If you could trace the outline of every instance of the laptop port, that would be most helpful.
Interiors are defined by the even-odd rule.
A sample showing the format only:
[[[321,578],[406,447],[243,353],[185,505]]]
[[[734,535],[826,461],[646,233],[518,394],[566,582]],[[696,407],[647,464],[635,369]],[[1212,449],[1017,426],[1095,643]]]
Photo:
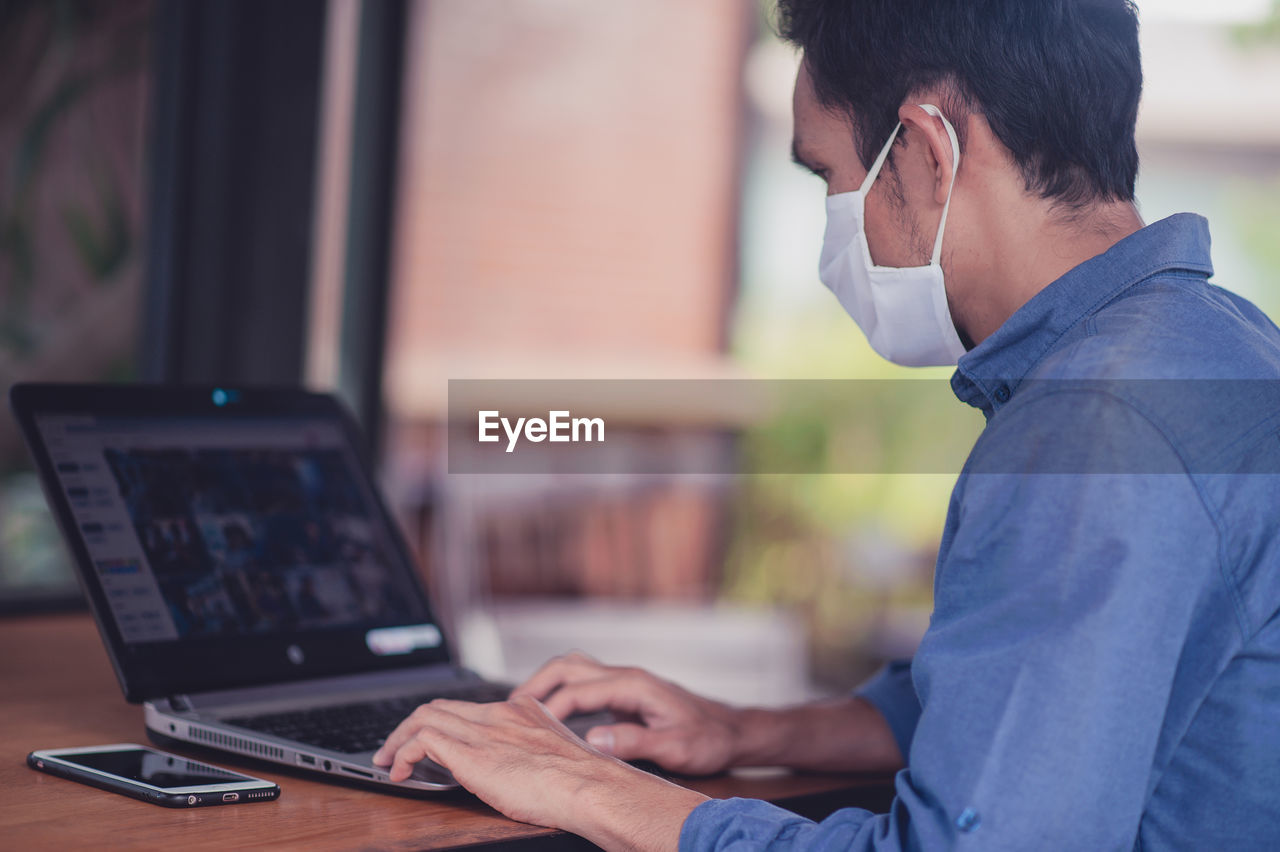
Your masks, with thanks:
[[[234,792],[223,793],[222,800],[224,802],[234,802],[239,800],[239,794]]]
[[[374,779],[374,773],[343,766],[342,770],[347,773],[369,779]]]
[[[303,754],[298,754],[297,759],[298,763],[303,765],[314,766],[316,765],[316,759],[311,756]]]

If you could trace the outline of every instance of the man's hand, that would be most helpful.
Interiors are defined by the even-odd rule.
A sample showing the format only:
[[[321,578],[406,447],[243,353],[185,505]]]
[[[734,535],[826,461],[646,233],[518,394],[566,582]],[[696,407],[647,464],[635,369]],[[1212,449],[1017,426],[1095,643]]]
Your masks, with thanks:
[[[572,733],[538,701],[525,695],[502,703],[480,704],[440,699],[420,707],[394,730],[373,758],[374,764],[391,767],[390,778],[398,781],[408,778],[416,762],[428,757],[451,771],[459,783],[496,809],[514,819],[573,832],[605,847],[675,848],[685,817],[707,797],[664,781],[597,752]]]
[[[601,751],[624,760],[648,759],[671,771],[692,775],[715,774],[733,765],[742,736],[740,711],[698,696],[640,669],[608,666],[577,652],[552,660],[513,692],[513,697],[530,696],[544,701],[547,710],[562,720],[572,715],[608,709],[636,716],[639,722],[626,722],[593,728],[587,734],[587,741]]]
[[[711,774],[736,766],[779,766],[818,771],[885,771],[900,768],[904,759],[882,714],[864,698],[844,697],[781,709],[733,708],[692,694],[641,669],[607,666],[577,651],[549,662],[512,694],[540,698],[557,718],[607,709],[638,717],[638,721],[595,727],[587,733],[587,740],[603,752],[625,760],[649,759],[672,771],[690,774]]]

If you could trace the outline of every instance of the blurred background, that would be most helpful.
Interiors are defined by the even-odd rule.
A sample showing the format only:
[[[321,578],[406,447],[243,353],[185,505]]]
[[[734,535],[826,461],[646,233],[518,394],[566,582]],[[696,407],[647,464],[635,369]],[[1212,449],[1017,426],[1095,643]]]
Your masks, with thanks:
[[[450,475],[444,427],[449,379],[945,379],[949,370],[906,371],[879,360],[816,277],[824,212],[822,183],[789,164],[790,96],[798,57],[772,33],[771,4],[747,0],[291,0],[3,0],[0,4],[0,383],[22,380],[288,382],[341,393],[367,428],[387,494],[467,662],[488,674],[521,679],[548,656],[578,647],[611,662],[642,664],[702,692],[738,702],[777,704],[849,690],[885,660],[910,655],[928,623],[933,562],[954,475],[767,474],[746,455],[738,475]],[[1147,222],[1187,209],[1210,219],[1217,281],[1280,318],[1280,4],[1267,0],[1141,1],[1146,91],[1139,122],[1139,201]],[[0,610],[16,613],[78,605],[77,585],[11,417],[0,418]],[[746,422],[729,406],[656,401],[618,413],[621,452],[714,453],[779,424]],[[927,449],[934,424],[906,412],[872,438],[900,455]],[[794,415],[782,432],[824,448],[867,438]]]

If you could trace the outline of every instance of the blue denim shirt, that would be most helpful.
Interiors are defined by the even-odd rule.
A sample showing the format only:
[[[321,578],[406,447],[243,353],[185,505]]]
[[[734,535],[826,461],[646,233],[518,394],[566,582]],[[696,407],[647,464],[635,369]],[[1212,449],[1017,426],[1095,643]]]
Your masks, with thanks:
[[[983,410],[989,420],[955,486],[935,570],[935,613],[913,661],[890,666],[860,692],[885,715],[907,760],[890,814],[846,808],[817,824],[763,802],[738,799],[704,802],[684,822],[681,849],[978,849],[983,850],[1280,849],[1280,423],[1280,331],[1249,302],[1210,284],[1209,233],[1204,219],[1184,213],[1148,226],[1050,284],[961,360],[951,382],[958,398]],[[1249,392],[1200,395],[1240,380],[1259,380]],[[1145,457],[1137,470],[1123,465],[1135,450]]]

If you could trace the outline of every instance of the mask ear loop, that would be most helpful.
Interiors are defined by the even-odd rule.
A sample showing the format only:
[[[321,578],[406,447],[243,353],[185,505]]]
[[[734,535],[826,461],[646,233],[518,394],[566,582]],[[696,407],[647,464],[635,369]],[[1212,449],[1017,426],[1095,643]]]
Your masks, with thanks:
[[[960,152],[957,134],[953,126],[936,106],[929,104],[922,104],[919,106],[929,114],[940,119],[943,123],[951,144],[953,155],[953,168],[947,197],[936,237],[931,264],[939,265],[941,249],[953,191],[959,164]]]
[[[874,182],[887,158],[898,133],[901,127],[900,121],[895,127],[888,140],[877,157],[860,188],[859,192],[865,196]]]

